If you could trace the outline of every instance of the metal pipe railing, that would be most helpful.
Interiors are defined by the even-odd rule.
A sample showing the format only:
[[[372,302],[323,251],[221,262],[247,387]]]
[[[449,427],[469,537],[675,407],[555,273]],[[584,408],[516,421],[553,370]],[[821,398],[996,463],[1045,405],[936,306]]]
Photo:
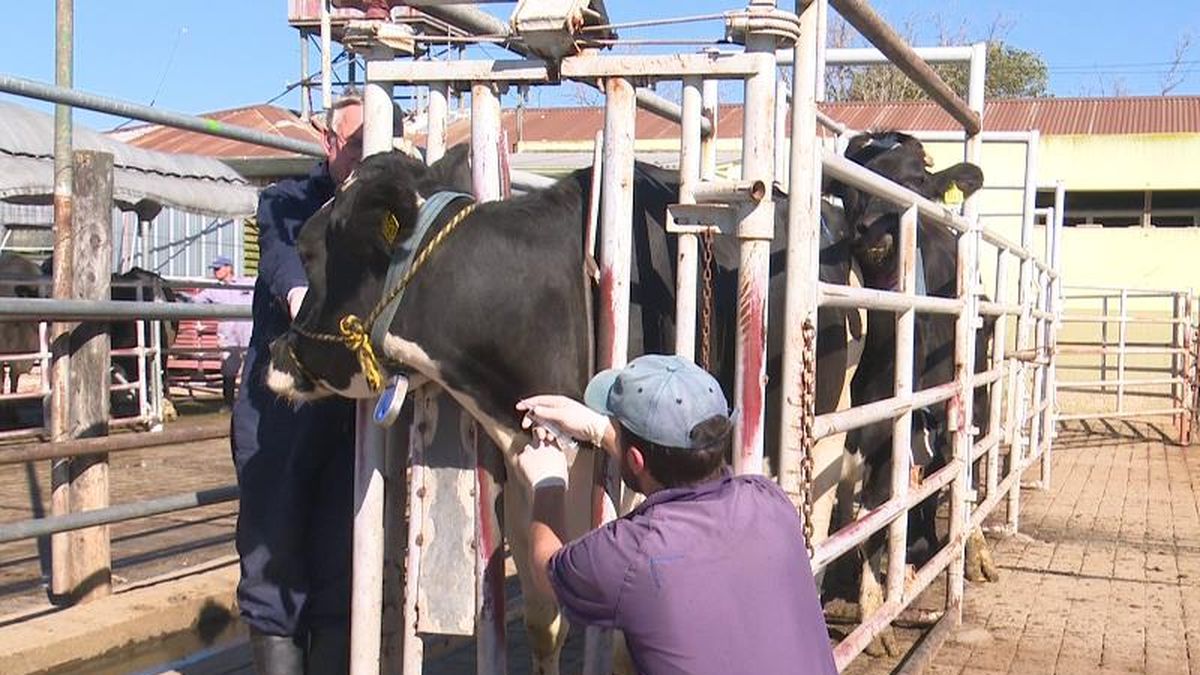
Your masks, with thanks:
[[[0,91],[7,93],[149,122],[208,135],[230,139],[315,157],[325,158],[325,151],[319,144],[270,134],[252,129],[223,123],[217,120],[164,110],[159,108],[137,104],[17,77],[0,74]]]
[[[98,509],[58,516],[0,524],[0,543],[4,543],[115,523],[203,506],[237,500],[240,492],[235,484],[220,487]]]

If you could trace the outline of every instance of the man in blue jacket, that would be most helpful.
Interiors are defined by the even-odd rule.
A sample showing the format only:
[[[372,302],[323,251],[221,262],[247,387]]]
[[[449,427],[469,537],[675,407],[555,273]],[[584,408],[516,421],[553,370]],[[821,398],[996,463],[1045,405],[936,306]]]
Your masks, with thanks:
[[[307,279],[296,248],[297,237],[306,220],[334,195],[335,187],[349,176],[362,154],[362,100],[353,96],[341,99],[327,112],[324,142],[327,158],[304,178],[279,181],[262,192],[257,213],[260,259],[252,305],[253,328],[246,354],[241,387],[232,415],[232,450],[241,494],[236,543],[242,569],[237,594],[241,615],[249,627],[256,671],[265,675],[347,672],[354,453],[354,402],[334,397],[297,405],[279,398],[264,385],[271,341],[287,331],[307,288]]]

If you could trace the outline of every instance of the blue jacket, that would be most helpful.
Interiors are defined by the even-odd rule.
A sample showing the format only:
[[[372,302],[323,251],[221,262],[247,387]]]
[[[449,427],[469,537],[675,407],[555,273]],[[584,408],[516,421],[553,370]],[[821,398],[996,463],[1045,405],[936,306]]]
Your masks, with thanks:
[[[288,330],[290,321],[286,295],[293,288],[307,285],[307,280],[296,246],[300,230],[309,217],[334,195],[335,185],[325,164],[321,162],[306,178],[282,180],[261,192],[257,217],[259,236],[259,264],[252,304],[253,326],[242,375],[243,383],[233,415],[233,440],[235,461],[241,462],[243,457],[257,450],[261,439],[277,439],[280,446],[307,441],[302,437],[296,437],[297,430],[315,424],[320,427],[319,419],[333,408],[340,412],[332,413],[341,416],[353,403],[342,399],[313,402],[297,407],[280,399],[265,385],[265,377],[270,358],[269,344]],[[312,438],[312,442],[324,443],[328,440]]]

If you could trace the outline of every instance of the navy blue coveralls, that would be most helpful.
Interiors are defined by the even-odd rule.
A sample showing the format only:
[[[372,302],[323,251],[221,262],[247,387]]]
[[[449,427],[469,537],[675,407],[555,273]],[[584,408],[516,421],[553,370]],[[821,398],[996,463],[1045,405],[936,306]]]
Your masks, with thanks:
[[[270,392],[265,383],[270,342],[288,330],[290,319],[286,298],[289,290],[308,283],[295,245],[304,222],[333,196],[335,187],[324,162],[303,179],[282,180],[261,192],[257,216],[260,251],[259,270],[253,297],[253,331],[245,357],[241,389],[232,414],[232,452],[241,494],[236,540],[242,572],[237,594],[241,615],[249,626],[269,635],[302,636],[310,629],[348,625],[353,491],[354,404],[338,397],[295,405]]]

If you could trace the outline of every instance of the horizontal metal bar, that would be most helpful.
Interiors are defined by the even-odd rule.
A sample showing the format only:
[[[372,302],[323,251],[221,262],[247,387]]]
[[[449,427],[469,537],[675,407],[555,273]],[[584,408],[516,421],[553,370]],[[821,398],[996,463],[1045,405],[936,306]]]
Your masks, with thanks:
[[[319,144],[266,133],[253,129],[225,124],[217,120],[168,111],[160,108],[137,104],[12,76],[0,74],[0,91],[21,96],[82,108],[112,115],[150,122],[203,134],[235,140],[310,156],[324,158],[327,154]]]
[[[978,304],[980,314],[987,316],[999,316],[1003,315],[1020,316],[1023,307],[1019,304],[1009,303],[1001,303],[981,300]]]
[[[1051,400],[1047,398],[1039,403],[1039,405],[1026,414],[1024,422],[1027,423],[1037,418],[1050,407]]]
[[[937,314],[956,315],[960,314],[964,305],[963,300],[920,295],[910,295],[898,292],[818,282],[818,302],[820,306],[895,311],[904,311],[911,308],[918,312]]]
[[[95,438],[75,439],[57,442],[38,442],[0,448],[0,465],[53,459],[80,455],[115,452],[222,438],[228,437],[230,426],[227,420],[192,427],[151,432],[121,434]]]
[[[367,76],[370,81],[421,84],[441,82],[456,83],[482,82],[558,84],[560,78],[587,80],[610,77],[632,77],[668,80],[692,76],[701,76],[712,79],[743,79],[759,72],[771,64],[771,55],[758,54],[706,52],[697,54],[600,56],[587,55],[564,58],[557,73],[544,61],[535,59],[471,60],[445,62],[383,61],[368,61]]]
[[[141,319],[251,319],[251,307],[247,305],[217,305],[182,303],[119,301],[59,300],[36,298],[0,298],[0,319],[80,321],[90,320]]]
[[[0,543],[4,543],[96,526],[103,525],[230,501],[238,500],[239,490],[235,484],[220,487],[175,495],[65,515],[0,524]]]
[[[1116,344],[1111,344],[1107,346],[1096,346],[1064,345],[1060,343],[1057,347],[1058,354],[1120,354],[1118,353],[1147,355],[1164,354],[1179,354],[1186,353],[1186,349],[1179,347],[1128,346],[1122,347]]]
[[[1186,383],[1186,379],[1178,377],[1170,378],[1138,379],[1122,379],[1082,381],[1067,381],[1059,380],[1056,385],[1059,390],[1083,390],[1121,386],[1125,387],[1154,386]]]
[[[1063,314],[1060,321],[1074,323],[1119,323],[1124,322],[1128,324],[1152,324],[1167,325],[1182,324],[1186,325],[1190,322],[1184,318],[1158,318],[1114,315],[1103,315]]]
[[[1003,429],[996,429],[990,431],[986,436],[974,444],[972,450],[971,461],[974,462],[994,448],[1000,445],[1003,434]]]
[[[885,527],[898,517],[906,513],[911,506],[891,498],[882,505],[872,510],[866,515],[843,527],[834,534],[815,546],[811,562],[813,573],[825,568],[830,563],[859,545],[872,535]]]
[[[819,415],[815,418],[813,428],[814,437],[819,438],[895,418],[909,410],[920,409],[952,398],[959,393],[959,385],[956,381],[925,389],[903,397],[893,397],[844,410]]]
[[[826,50],[825,62],[826,66],[845,66],[883,64],[888,64],[892,61],[879,50],[874,48],[830,48]],[[969,61],[972,54],[972,47],[944,46],[935,47],[913,47],[912,51],[919,57],[929,63],[948,63]],[[780,64],[791,65],[794,53],[790,48],[776,51],[776,57]]]
[[[1098,298],[1119,296],[1123,291],[1129,298],[1136,297],[1148,298],[1157,297],[1172,297],[1191,294],[1187,291],[1168,289],[1128,288],[1109,286],[1087,285],[1065,285],[1063,291],[1068,295],[1068,299],[1079,297],[1089,297]],[[1075,295],[1072,291],[1099,291],[1103,293],[1092,296]]]
[[[1070,421],[1113,418],[1123,419],[1140,417],[1171,416],[1191,412],[1188,408],[1174,408],[1138,411],[1083,413],[1057,414],[1054,419],[1059,422]],[[1126,396],[1137,395],[1134,393],[1126,392]]]

